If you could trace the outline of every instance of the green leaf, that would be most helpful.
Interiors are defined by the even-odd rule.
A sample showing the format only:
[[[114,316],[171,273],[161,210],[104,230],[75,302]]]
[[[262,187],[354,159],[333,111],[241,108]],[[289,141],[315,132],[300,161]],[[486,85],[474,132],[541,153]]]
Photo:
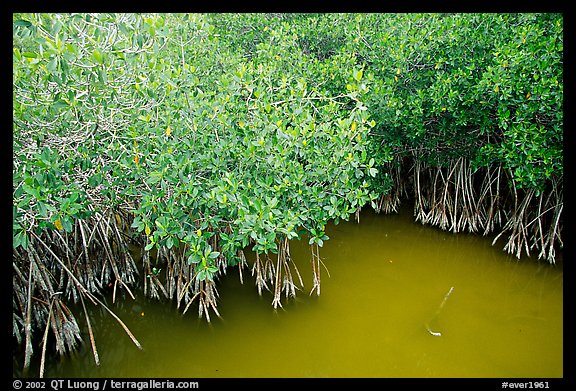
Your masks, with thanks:
[[[100,64],[103,64],[103,56],[101,52],[97,49],[95,49],[93,53],[93,56],[94,60]]]
[[[19,233],[14,236],[13,237],[13,246],[14,250],[16,247],[21,246],[25,249],[29,248],[28,247],[29,240],[26,231],[20,231]]]
[[[169,250],[170,249],[174,246],[173,238],[171,237],[170,237],[166,240],[166,246]]]
[[[15,249],[21,245],[22,238],[21,234],[22,232],[19,233],[13,236],[13,249]]]
[[[133,221],[131,225],[131,228],[137,228],[141,226],[142,226],[142,222],[140,216],[136,216]]]
[[[27,27],[33,26],[31,25],[33,24],[29,21],[21,19],[17,20],[16,19],[13,23],[18,26]]]
[[[21,234],[21,241],[20,243],[24,249],[26,249],[28,248],[29,240],[27,233],[24,231],[22,231]]]
[[[40,217],[46,217],[47,215],[47,210],[46,205],[42,202],[38,202],[37,206]]]
[[[22,186],[22,189],[27,193],[38,199],[40,198],[40,190],[36,188],[33,188],[26,183],[25,182]]]
[[[99,69],[98,72],[98,78],[100,83],[103,84],[107,84],[108,79],[108,75],[106,70],[104,69]]]
[[[48,63],[46,67],[48,71],[53,72],[57,70],[57,66],[58,62],[57,61],[57,57],[54,56]]]
[[[65,231],[69,233],[71,233],[73,228],[72,222],[69,220],[71,219],[66,216],[61,219],[62,226]]]
[[[60,31],[62,27],[62,24],[58,21],[56,21],[53,26],[53,32],[52,30],[53,35],[57,35]]]
[[[196,254],[192,253],[194,254],[189,255],[187,261],[189,265],[192,264],[196,264],[200,262],[200,259]]]
[[[58,110],[67,107],[69,107],[69,104],[65,101],[61,99],[59,99],[59,100],[53,103],[52,106],[54,108]]]
[[[98,173],[93,175],[88,178],[88,185],[92,187],[95,187],[101,184],[103,179],[101,174]]]

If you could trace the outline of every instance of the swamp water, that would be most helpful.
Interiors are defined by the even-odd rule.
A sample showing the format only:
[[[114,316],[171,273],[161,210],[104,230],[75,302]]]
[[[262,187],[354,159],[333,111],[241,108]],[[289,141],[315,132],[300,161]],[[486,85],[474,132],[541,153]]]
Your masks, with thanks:
[[[47,363],[45,377],[178,377],[190,378],[241,377],[563,377],[563,272],[561,262],[554,265],[529,259],[519,261],[501,250],[502,245],[491,246],[492,237],[468,234],[454,234],[414,222],[410,209],[403,209],[400,214],[377,215],[370,210],[362,212],[359,224],[354,221],[328,226],[326,232],[330,237],[319,253],[331,276],[322,268],[321,296],[309,296],[313,281],[310,262],[310,249],[305,240],[291,242],[291,254],[299,269],[305,286],[295,299],[282,298],[283,308],[272,309],[272,293],[265,291],[259,296],[249,269],[243,269],[244,284],[240,283],[237,269],[231,269],[218,282],[220,319],[211,313],[211,324],[198,317],[193,305],[183,317],[173,303],[144,300],[140,291],[134,301],[129,297],[111,306],[144,347],[142,351],[135,346],[116,321],[99,310],[93,310],[92,319],[101,365],[96,367],[88,339],[76,353]]]

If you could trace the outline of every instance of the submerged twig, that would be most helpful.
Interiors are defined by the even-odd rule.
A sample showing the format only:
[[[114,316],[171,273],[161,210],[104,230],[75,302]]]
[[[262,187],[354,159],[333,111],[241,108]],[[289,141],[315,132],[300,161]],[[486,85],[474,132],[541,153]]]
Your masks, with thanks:
[[[439,314],[444,306],[448,298],[452,292],[454,288],[453,285],[446,294],[443,299],[441,303],[435,313],[432,317],[425,325],[426,328],[429,333],[434,336],[440,336],[443,335],[439,332],[432,331],[429,325]]]

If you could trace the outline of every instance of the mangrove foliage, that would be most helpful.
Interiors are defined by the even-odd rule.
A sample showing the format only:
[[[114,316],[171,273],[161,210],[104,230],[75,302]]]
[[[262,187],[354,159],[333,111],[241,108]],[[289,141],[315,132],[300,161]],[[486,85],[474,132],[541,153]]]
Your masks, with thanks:
[[[43,362],[49,340],[59,354],[73,350],[83,338],[78,319],[85,320],[96,364],[99,360],[86,305],[103,306],[139,347],[139,342],[103,297],[133,297],[137,288],[149,297],[173,302],[185,313],[192,306],[207,319],[218,313],[216,280],[232,267],[254,275],[258,292],[271,291],[273,307],[282,306],[282,296],[292,297],[305,286],[290,253],[290,240],[301,239],[308,242],[313,279],[309,293],[319,295],[325,268],[321,256],[326,224],[359,217],[364,206],[386,213],[397,212],[401,202],[412,202],[415,220],[451,231],[489,234],[515,257],[536,256],[553,264],[562,245],[563,175],[563,18],[555,14],[13,14],[13,337],[25,350],[24,369],[39,351]],[[254,251],[256,260],[248,263],[245,251]]]

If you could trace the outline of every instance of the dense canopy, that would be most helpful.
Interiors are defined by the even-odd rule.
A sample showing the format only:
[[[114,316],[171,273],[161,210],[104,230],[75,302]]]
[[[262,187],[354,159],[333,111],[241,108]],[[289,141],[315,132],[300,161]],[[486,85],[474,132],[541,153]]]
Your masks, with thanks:
[[[96,302],[109,285],[129,293],[140,283],[148,296],[173,299],[186,310],[197,301],[200,315],[217,314],[214,279],[230,267],[250,267],[259,288],[273,291],[273,306],[281,305],[281,293],[294,296],[299,274],[290,257],[289,240],[302,239],[309,241],[314,278],[312,291],[319,294],[322,263],[319,249],[327,239],[325,225],[355,216],[364,206],[387,212],[396,211],[401,200],[413,202],[415,219],[450,230],[494,233],[506,240],[505,249],[519,257],[533,253],[553,263],[562,244],[563,170],[563,19],[556,14],[13,14],[13,327],[15,338],[26,343],[27,360],[32,354],[31,331],[51,325],[60,353],[73,348],[80,337],[76,320],[65,302]],[[142,263],[137,265],[127,245],[132,243],[142,247]],[[245,249],[256,252],[256,262],[247,266]]]

